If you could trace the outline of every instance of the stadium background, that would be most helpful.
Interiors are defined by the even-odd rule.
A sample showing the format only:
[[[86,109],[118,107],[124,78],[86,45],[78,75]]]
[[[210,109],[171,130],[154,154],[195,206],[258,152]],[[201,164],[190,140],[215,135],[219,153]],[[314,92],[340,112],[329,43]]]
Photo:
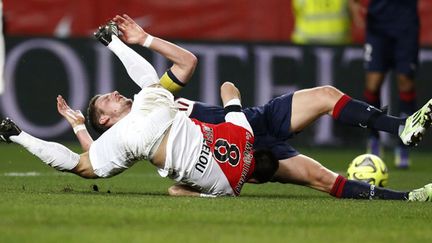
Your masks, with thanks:
[[[247,105],[261,104],[274,95],[296,89],[331,83],[355,97],[360,97],[363,89],[362,49],[362,31],[355,30],[355,44],[347,46],[296,46],[291,44],[289,38],[293,23],[289,0],[204,0],[103,0],[4,0],[7,57],[6,68],[6,90],[0,97],[0,116],[9,115],[31,133],[51,140],[73,141],[73,133],[56,112],[55,100],[56,94],[63,94],[75,108],[84,109],[89,97],[95,93],[117,89],[129,95],[138,90],[129,80],[121,64],[106,48],[90,37],[95,28],[116,13],[128,13],[151,33],[176,42],[193,51],[199,57],[199,66],[193,79],[182,94],[189,97],[218,103],[218,84],[223,80],[237,80]],[[273,242],[431,242],[430,221],[432,214],[430,203],[408,203],[403,201],[365,200],[338,200],[324,193],[301,186],[276,183],[245,185],[240,198],[175,198],[167,196],[167,188],[173,184],[171,180],[160,178],[151,163],[138,163],[119,176],[107,179],[86,180],[72,174],[55,171],[17,144],[0,144],[0,242],[164,242]],[[364,152],[363,140],[364,130],[335,127],[330,119],[324,119],[293,140],[302,153],[315,159],[331,170],[343,175],[353,157]],[[397,170],[392,162],[393,152],[387,149],[384,157],[390,172],[389,187],[398,190],[411,190],[431,182],[431,153],[424,148],[430,148],[431,140],[428,135],[425,142],[411,154],[412,166],[409,170]],[[431,59],[431,32],[427,30],[431,22],[432,13],[431,0],[418,0],[423,23],[420,73],[417,78],[420,104],[430,97]],[[160,74],[168,65],[163,58],[139,47],[139,52],[151,60]],[[385,88],[387,102],[394,102],[395,92],[392,85]],[[77,143],[65,143],[74,152],[82,151]],[[336,148],[322,147],[306,148],[315,144],[330,144]]]
[[[173,41],[190,50],[199,57],[199,65],[189,86],[179,95],[215,104],[219,103],[218,87],[221,82],[227,80],[236,82],[240,88],[246,105],[259,105],[277,95],[303,88],[330,84],[357,98],[361,98],[364,84],[362,43],[364,39],[364,30],[353,27],[353,44],[346,46],[298,46],[290,44],[290,36],[293,29],[293,19],[290,0],[239,0],[235,1],[221,0],[202,1],[194,0],[171,1],[149,0],[98,0],[88,1],[82,0],[70,1],[66,0],[46,1],[38,0],[16,1],[4,1],[4,28],[6,48],[5,73],[5,91],[1,94],[0,115],[16,119],[23,129],[37,136],[52,140],[73,140],[73,135],[67,124],[56,112],[55,97],[61,93],[69,102],[72,107],[84,111],[90,97],[96,93],[111,91],[115,89],[130,96],[139,90],[129,79],[120,62],[103,46],[90,37],[95,29],[115,14],[127,13],[151,34]],[[296,145],[305,146],[316,145],[347,146],[360,146],[359,139],[366,135],[363,131],[334,125],[330,118],[324,118],[293,141]],[[418,88],[418,103],[422,105],[430,96],[432,71],[432,32],[427,30],[432,20],[432,1],[419,0],[419,11],[422,23],[421,34],[420,69],[416,79]],[[161,75],[169,65],[161,56],[139,47],[133,47],[140,53],[149,59]],[[392,105],[397,102],[395,86],[387,82],[383,90],[384,102],[390,106],[391,112],[396,113]],[[419,149],[432,145],[432,139],[426,139]],[[394,142],[385,136],[387,144]]]

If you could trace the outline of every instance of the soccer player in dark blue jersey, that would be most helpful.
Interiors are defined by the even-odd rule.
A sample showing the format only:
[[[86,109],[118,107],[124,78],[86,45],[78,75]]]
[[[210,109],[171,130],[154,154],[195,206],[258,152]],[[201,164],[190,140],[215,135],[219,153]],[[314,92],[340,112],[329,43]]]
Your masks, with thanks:
[[[353,99],[332,86],[324,86],[299,91],[277,97],[262,106],[247,108],[243,110],[255,134],[254,149],[265,148],[271,150],[279,162],[279,167],[273,178],[274,182],[299,184],[322,191],[339,198],[373,198],[403,200],[426,199],[432,192],[432,186],[425,187],[417,193],[399,192],[371,186],[367,183],[349,180],[329,170],[312,158],[301,154],[288,144],[286,140],[292,137],[323,115],[331,115],[335,120],[344,124],[360,127],[366,127],[390,133],[400,137],[403,142],[408,145],[413,145],[417,144],[432,120],[432,99],[414,115],[407,119],[392,117],[378,109],[370,106],[364,102]],[[175,55],[193,55],[181,48],[155,37],[147,42],[149,35],[131,19],[126,16],[116,16],[115,20],[123,33],[122,40],[129,44],[140,44],[162,54],[173,62],[168,75],[163,75],[160,82],[166,83],[167,89],[184,85],[192,74],[196,64],[195,58],[179,58]],[[102,43],[106,44],[108,39],[108,46],[120,59],[125,66],[133,81],[142,86],[146,85],[142,77],[153,80],[159,78],[151,74],[151,65],[135,52],[119,41],[110,41],[111,35],[103,41],[97,36],[107,36],[110,28],[101,28],[102,34],[96,36]],[[185,111],[191,118],[210,123],[218,123],[223,121],[224,109],[220,107],[183,99],[179,99],[177,103],[179,110]],[[71,124],[84,150],[88,150],[92,140],[83,124],[84,118],[79,111],[73,111],[60,96],[58,102],[58,110]],[[118,118],[114,109],[104,109],[94,103],[93,114],[101,114],[98,118],[90,117],[90,121],[97,122],[96,126],[102,126],[108,128],[113,125]],[[121,104],[113,100],[112,107],[121,108]]]

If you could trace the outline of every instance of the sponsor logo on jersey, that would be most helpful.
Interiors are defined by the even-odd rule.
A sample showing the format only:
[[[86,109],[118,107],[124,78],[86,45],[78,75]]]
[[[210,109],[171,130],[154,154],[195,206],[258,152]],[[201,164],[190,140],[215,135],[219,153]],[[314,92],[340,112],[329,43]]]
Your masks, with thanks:
[[[241,174],[239,181],[234,189],[235,193],[239,196],[241,189],[243,185],[246,181],[248,179],[247,176],[251,167],[253,158],[253,145],[251,141],[249,141],[252,137],[252,135],[248,132],[246,132],[246,136],[247,140],[245,145],[245,149],[243,155],[243,162],[244,162]]]

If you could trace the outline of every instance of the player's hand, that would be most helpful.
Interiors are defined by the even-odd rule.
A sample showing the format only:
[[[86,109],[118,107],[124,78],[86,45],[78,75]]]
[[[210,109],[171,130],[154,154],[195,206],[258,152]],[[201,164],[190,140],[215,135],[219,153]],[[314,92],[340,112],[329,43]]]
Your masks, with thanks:
[[[138,44],[142,45],[147,37],[148,35],[134,20],[124,13],[122,16],[118,15],[116,15],[113,19],[113,21],[117,24],[119,29],[122,33],[123,34],[118,37],[124,42],[130,44]]]
[[[84,125],[85,121],[85,118],[81,111],[77,110],[72,110],[61,95],[57,95],[57,109],[60,114],[69,122],[72,127],[75,127],[79,125]]]

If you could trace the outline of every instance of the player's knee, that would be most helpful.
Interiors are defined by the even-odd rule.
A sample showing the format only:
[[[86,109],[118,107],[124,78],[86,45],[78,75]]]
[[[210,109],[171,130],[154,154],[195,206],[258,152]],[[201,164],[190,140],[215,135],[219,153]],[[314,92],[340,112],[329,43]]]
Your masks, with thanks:
[[[221,86],[221,96],[222,100],[224,103],[232,99],[236,98],[240,99],[240,93],[233,83],[229,82],[224,82]]]
[[[334,87],[329,85],[324,85],[326,86],[321,86],[319,89],[320,97],[333,98],[339,98],[344,94],[341,91]]]
[[[226,81],[221,85],[221,94],[225,93],[232,92],[237,89],[236,88],[235,86],[232,82]]]
[[[327,86],[322,86],[317,88],[314,100],[319,103],[322,108],[321,112],[325,113],[331,111],[334,107],[334,106],[337,102],[344,94],[336,88],[332,86],[326,85]]]

